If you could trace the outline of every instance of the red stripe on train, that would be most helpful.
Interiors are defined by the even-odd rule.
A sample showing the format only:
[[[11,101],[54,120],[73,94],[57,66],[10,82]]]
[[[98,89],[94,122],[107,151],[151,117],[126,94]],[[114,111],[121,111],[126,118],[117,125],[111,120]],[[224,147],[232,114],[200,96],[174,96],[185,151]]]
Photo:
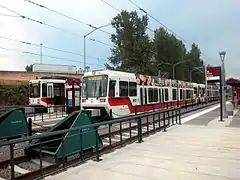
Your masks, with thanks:
[[[54,104],[54,103],[53,99],[43,98],[41,98],[41,101],[47,104]]]
[[[108,98],[108,102],[110,106],[116,106],[127,105],[130,111],[130,113],[135,113],[135,107],[137,113],[141,112],[150,111],[154,109],[163,109],[168,107],[172,107],[177,106],[177,102],[175,102],[159,103],[143,105],[133,106],[129,98],[128,97],[124,98],[126,97],[122,98]],[[192,103],[192,101],[186,101],[188,102],[183,101],[179,101],[179,105],[193,104]]]

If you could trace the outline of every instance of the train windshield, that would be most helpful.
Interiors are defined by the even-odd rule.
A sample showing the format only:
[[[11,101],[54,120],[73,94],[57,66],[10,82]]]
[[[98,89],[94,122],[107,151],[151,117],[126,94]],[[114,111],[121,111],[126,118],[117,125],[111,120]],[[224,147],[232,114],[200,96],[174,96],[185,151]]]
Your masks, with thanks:
[[[40,96],[40,87],[39,83],[30,83],[29,86],[29,94],[30,98],[39,98]]]
[[[106,75],[98,75],[100,76],[96,76],[84,77],[83,80],[83,85],[82,83],[83,89],[82,87],[83,91],[82,96],[84,98],[92,98],[105,97],[107,96],[107,92],[108,76]]]

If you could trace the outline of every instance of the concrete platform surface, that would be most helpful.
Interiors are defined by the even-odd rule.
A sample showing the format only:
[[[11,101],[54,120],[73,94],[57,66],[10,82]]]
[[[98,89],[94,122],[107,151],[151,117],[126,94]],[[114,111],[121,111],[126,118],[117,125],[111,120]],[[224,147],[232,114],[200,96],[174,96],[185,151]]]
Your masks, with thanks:
[[[200,117],[214,110],[213,114],[217,114],[215,110],[220,106],[215,107],[184,118],[183,119],[184,124],[180,126],[174,126],[169,128],[167,132],[160,132],[144,139],[144,142],[140,144],[134,143],[123,148],[116,150],[113,152],[102,156],[102,162],[89,161],[82,165],[76,167],[70,168],[66,171],[56,175],[44,178],[48,180],[63,180],[67,179],[72,180],[82,179],[87,180],[106,180],[110,179],[117,180],[160,180],[164,179],[173,180],[196,180],[200,179],[209,180],[240,180],[240,133],[239,128],[230,127],[223,123],[218,121],[218,117],[213,117],[212,121],[209,127],[203,119],[204,126],[200,123],[185,123],[194,120],[199,121],[204,118]]]

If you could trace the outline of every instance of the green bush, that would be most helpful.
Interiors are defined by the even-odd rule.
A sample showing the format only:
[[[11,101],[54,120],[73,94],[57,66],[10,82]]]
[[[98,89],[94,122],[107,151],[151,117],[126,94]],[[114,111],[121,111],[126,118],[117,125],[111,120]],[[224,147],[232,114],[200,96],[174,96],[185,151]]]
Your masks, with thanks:
[[[28,91],[28,85],[0,85],[0,106],[20,105],[27,105],[28,103],[28,96],[29,98]]]

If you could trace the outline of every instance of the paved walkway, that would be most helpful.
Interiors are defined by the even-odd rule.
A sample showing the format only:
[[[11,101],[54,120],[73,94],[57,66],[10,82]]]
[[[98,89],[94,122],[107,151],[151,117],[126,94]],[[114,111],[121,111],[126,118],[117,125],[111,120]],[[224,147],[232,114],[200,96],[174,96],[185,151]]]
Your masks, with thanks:
[[[235,180],[240,180],[240,113],[237,113],[234,118],[228,118],[223,122],[219,122],[219,105],[181,119],[185,123],[179,126],[170,127],[166,133],[160,132],[145,139],[142,144],[134,143],[123,148],[119,149],[112,153],[104,155],[101,162],[90,161],[83,165],[68,169],[68,171],[46,178],[50,180],[61,180],[65,179],[74,180],[82,179],[87,180],[106,180],[110,179],[119,180],[159,180],[163,179],[174,180]]]

